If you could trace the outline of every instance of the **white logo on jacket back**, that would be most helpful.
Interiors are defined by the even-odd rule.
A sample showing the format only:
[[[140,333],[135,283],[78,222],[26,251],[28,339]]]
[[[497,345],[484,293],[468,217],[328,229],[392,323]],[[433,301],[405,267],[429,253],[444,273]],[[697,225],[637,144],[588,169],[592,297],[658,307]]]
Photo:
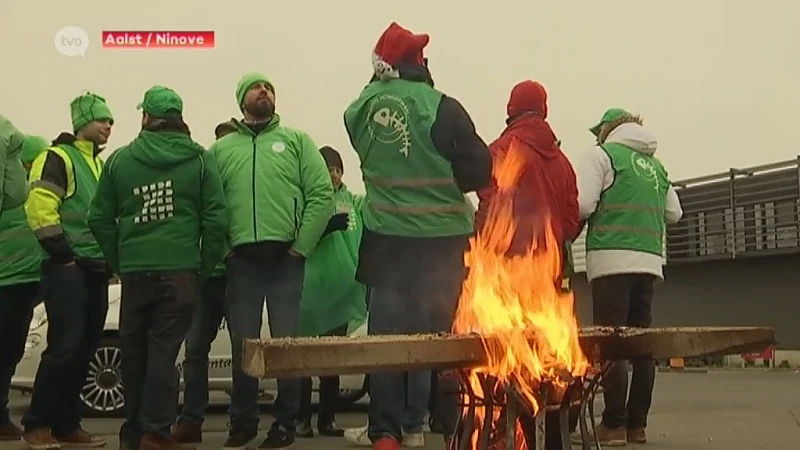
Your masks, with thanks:
[[[173,185],[171,179],[134,188],[132,194],[143,199],[143,207],[139,215],[134,217],[134,223],[144,223],[161,220],[173,217],[174,213],[173,198]]]
[[[393,95],[384,94],[376,96],[369,104],[369,119],[367,125],[368,130],[373,139],[386,144],[398,144],[398,151],[407,158],[411,145],[411,141],[409,128],[410,112],[409,108],[401,98]]]

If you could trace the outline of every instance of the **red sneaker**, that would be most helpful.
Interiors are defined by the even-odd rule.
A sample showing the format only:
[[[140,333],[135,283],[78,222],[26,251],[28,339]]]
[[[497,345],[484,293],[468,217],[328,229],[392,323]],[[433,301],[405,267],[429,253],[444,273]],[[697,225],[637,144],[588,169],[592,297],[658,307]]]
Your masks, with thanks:
[[[373,445],[373,450],[399,450],[400,448],[399,442],[395,438],[389,437],[383,437],[375,442]]]

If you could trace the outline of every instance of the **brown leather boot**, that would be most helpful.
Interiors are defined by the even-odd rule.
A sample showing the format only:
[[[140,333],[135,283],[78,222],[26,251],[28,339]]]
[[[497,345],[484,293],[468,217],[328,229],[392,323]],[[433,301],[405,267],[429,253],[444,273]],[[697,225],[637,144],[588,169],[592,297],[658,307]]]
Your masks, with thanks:
[[[196,450],[196,447],[192,446],[185,446],[178,443],[174,440],[170,438],[165,438],[159,435],[152,433],[144,433],[140,446],[140,450]]]
[[[25,432],[23,435],[23,439],[30,450],[59,450],[62,448],[58,441],[52,436],[51,431],[49,427],[41,427]]]
[[[9,422],[3,425],[0,425],[0,441],[19,441],[22,437],[23,433],[21,429],[12,422]]]
[[[179,421],[173,428],[171,435],[174,441],[180,444],[193,444],[202,442],[202,426],[200,423],[185,421]]]
[[[107,444],[106,440],[98,436],[92,435],[79,427],[68,434],[64,436],[60,436],[56,437],[57,441],[61,444],[62,447],[79,448],[96,448],[103,447]]]
[[[633,443],[643,444],[647,442],[646,432],[644,427],[636,427],[632,428],[627,428],[627,442]]]

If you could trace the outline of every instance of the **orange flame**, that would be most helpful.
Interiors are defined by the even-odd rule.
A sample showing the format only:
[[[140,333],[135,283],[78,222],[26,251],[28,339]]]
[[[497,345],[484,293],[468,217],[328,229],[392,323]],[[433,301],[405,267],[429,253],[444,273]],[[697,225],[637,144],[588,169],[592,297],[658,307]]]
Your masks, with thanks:
[[[455,333],[480,333],[488,358],[488,365],[471,371],[470,382],[476,395],[493,395],[483,391],[478,375],[492,376],[502,385],[514,386],[529,409],[535,412],[541,408],[539,393],[540,381],[547,380],[553,385],[556,395],[562,395],[570,381],[564,379],[566,374],[577,377],[583,376],[590,365],[579,344],[577,322],[573,311],[574,299],[572,294],[560,290],[561,248],[554,235],[547,216],[544,221],[544,249],[534,241],[522,256],[505,256],[516,230],[512,197],[525,163],[524,149],[512,144],[506,156],[495,163],[494,177],[498,187],[497,198],[491,203],[485,227],[471,241],[466,263],[470,271],[461,296],[454,326]],[[478,432],[486,418],[476,411],[475,431],[472,436],[473,448],[477,448]],[[517,439],[517,449],[526,449],[522,439]],[[495,417],[487,419],[497,422],[500,413],[495,409]],[[518,437],[522,430],[516,429]]]

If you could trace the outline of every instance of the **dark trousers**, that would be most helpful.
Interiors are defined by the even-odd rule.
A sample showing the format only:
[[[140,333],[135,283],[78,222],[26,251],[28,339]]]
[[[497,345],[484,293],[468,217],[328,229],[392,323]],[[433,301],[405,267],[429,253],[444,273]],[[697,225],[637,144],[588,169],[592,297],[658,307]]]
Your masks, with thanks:
[[[230,409],[231,427],[257,428],[259,421],[258,390],[259,380],[244,373],[242,369],[242,347],[244,339],[257,339],[261,337],[262,317],[265,299],[269,323],[270,335],[275,338],[297,336],[305,265],[304,258],[289,256],[270,264],[259,263],[240,257],[235,252],[226,263],[228,289],[226,298],[233,365],[233,382]],[[277,380],[277,396],[271,410],[276,420],[273,426],[280,426],[292,432],[296,429],[297,416],[300,405],[300,380],[296,378],[282,378]]]
[[[319,408],[317,418],[317,428],[322,427],[334,423],[337,407],[340,382],[339,376],[330,376],[328,377],[320,377],[319,390]],[[300,407],[298,415],[298,422],[307,422],[311,420],[312,413],[311,410],[312,380],[309,376],[301,379],[301,398]],[[321,336],[346,336],[348,326],[346,324],[329,331]]]
[[[42,277],[44,302],[48,319],[47,347],[42,354],[34,384],[30,407],[22,422],[27,432],[42,427],[49,427],[56,438],[65,436],[80,427],[81,418],[80,407],[80,396],[90,364],[103,333],[108,306],[108,277],[104,274],[86,271],[74,264],[66,265],[56,265],[47,262],[43,267]]]
[[[416,333],[449,332],[452,326],[461,288],[460,281],[451,283],[418,283],[414,286],[403,290],[381,287],[373,287],[370,303],[370,311],[368,327],[370,335]],[[382,437],[393,437],[401,442],[406,400],[405,372],[379,372],[370,374],[369,383],[370,404],[369,409],[369,437],[373,442]],[[459,415],[458,380],[454,377],[439,378],[437,387],[440,394],[436,414],[437,421],[441,424],[446,436],[453,436]],[[429,391],[425,391],[424,398],[417,399],[427,406]],[[430,381],[430,372],[423,375]]]
[[[11,380],[15,372],[17,364],[22,359],[30,323],[33,315],[34,303],[39,292],[39,282],[30,282],[19,284],[0,286],[0,425],[11,423],[8,405],[8,399]]]
[[[209,354],[213,342],[216,338],[223,318],[226,317],[225,308],[225,299],[227,282],[225,276],[210,277],[204,284],[202,295],[194,312],[191,325],[186,336],[185,347],[185,359],[183,365],[184,387],[183,407],[178,420],[187,422],[202,423],[209,401]]]
[[[650,327],[652,320],[651,308],[656,277],[649,274],[622,274],[602,277],[593,280],[591,284],[593,303],[594,325]],[[633,370],[628,393],[628,361],[617,361],[603,380],[605,406],[602,421],[608,428],[618,428],[624,426],[629,428],[646,427],[649,410],[651,406],[655,375],[655,361],[649,358],[632,359]]]
[[[146,273],[126,274],[122,276],[122,294],[119,324],[122,356],[122,379],[124,387],[125,409],[125,420],[120,429],[120,441],[137,449],[143,432],[155,433],[169,439],[171,427],[175,421],[178,401],[179,387],[176,366],[176,360],[182,343],[189,328],[199,292],[199,278],[196,273],[187,271],[155,271]]]

